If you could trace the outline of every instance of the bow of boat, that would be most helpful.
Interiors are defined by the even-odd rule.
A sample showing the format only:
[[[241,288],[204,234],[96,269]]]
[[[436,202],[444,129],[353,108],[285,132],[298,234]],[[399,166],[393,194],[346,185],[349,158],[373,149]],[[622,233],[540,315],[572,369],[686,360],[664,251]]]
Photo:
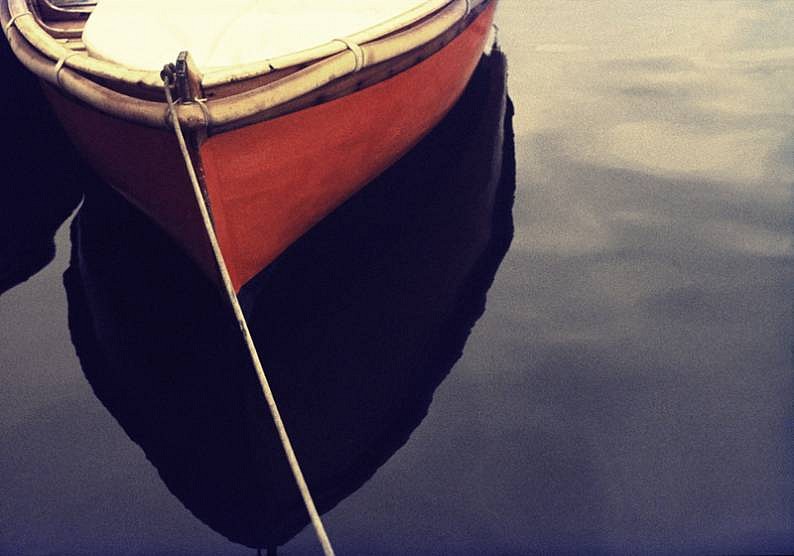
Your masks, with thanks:
[[[182,0],[135,14],[121,0],[0,0],[0,17],[10,45],[19,59],[45,83],[45,94],[74,143],[103,178],[162,227],[214,279],[217,272],[176,141],[168,127],[169,113],[159,68],[176,57],[177,50],[190,50],[196,59],[173,89],[178,99],[176,114],[186,133],[190,151],[234,287],[238,290],[305,232],[398,159],[439,122],[461,94],[480,57],[491,28],[496,0],[383,0],[379,2],[258,2],[262,12],[230,14],[240,2],[214,4],[213,13],[202,13],[193,2]],[[163,31],[168,24],[184,26],[182,43]],[[213,51],[211,42],[236,34],[240,40]],[[278,32],[278,22],[301,29]],[[260,37],[255,30],[270,29]]]

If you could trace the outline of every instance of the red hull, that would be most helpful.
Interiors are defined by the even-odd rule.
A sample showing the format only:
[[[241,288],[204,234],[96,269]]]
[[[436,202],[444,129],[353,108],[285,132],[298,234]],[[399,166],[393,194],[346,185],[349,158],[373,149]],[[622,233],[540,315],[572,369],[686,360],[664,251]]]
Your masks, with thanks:
[[[217,235],[234,287],[238,290],[311,227],[402,156],[440,121],[462,93],[481,55],[492,22],[495,2],[491,3],[466,30],[434,55],[389,79],[346,96],[284,116],[209,137],[201,145],[198,153]],[[114,187],[166,229],[211,276],[216,276],[215,267],[176,143],[171,134],[110,118],[49,90],[49,98],[73,139],[103,177]]]
[[[215,280],[217,273],[211,248],[204,229],[181,154],[173,132],[149,128],[107,116],[86,105],[67,98],[50,85],[45,84],[44,89],[49,101],[71,139],[99,176],[156,222]]]
[[[493,16],[493,3],[468,29],[435,55],[392,78],[345,97],[275,119],[211,137],[201,145],[201,157],[218,239],[226,259],[234,286],[238,288],[255,275],[305,232],[350,196],[400,158],[445,115],[462,93],[481,55]]]

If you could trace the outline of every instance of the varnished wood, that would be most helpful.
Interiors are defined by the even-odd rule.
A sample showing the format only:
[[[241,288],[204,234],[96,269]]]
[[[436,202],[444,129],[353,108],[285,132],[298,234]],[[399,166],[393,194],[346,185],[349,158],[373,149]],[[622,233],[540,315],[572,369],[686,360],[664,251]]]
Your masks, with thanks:
[[[84,22],[93,10],[95,2],[66,7],[58,6],[50,0],[38,0],[35,4],[38,11],[45,21],[79,21]]]

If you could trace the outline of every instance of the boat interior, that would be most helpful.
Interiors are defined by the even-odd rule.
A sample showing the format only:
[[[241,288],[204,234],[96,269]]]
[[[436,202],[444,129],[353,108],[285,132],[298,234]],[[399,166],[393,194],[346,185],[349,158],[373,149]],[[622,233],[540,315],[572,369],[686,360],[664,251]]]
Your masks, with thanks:
[[[46,30],[75,51],[86,51],[95,57],[115,62],[130,68],[157,71],[179,50],[188,50],[203,69],[237,66],[302,51],[358,32],[399,16],[426,3],[422,0],[296,0],[286,3],[275,0],[229,0],[222,2],[175,0],[165,3],[155,0],[100,0],[41,0],[31,3]]]
[[[5,32],[17,55],[35,73],[58,88],[115,115],[160,128],[162,111],[149,105],[163,102],[161,69],[183,51],[190,52],[191,99],[228,101],[225,106],[211,107],[213,124],[222,127],[252,117],[262,120],[345,95],[381,81],[420,62],[453,41],[493,0],[295,0],[287,3],[277,0],[240,0],[216,1],[172,0],[168,3],[152,0],[3,0],[0,7]],[[184,110],[183,126],[194,127],[206,124],[201,109]],[[137,99],[146,102],[133,109],[128,106]]]

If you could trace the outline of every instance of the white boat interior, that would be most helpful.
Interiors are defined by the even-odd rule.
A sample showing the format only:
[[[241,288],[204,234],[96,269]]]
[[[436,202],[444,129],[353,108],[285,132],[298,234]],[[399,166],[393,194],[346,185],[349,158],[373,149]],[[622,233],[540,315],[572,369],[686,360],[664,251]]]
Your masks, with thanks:
[[[421,0],[170,0],[99,0],[85,25],[82,39],[90,55],[136,69],[158,71],[181,51],[188,50],[200,68],[207,70],[247,64],[305,50],[358,32],[400,15],[426,2]]]

